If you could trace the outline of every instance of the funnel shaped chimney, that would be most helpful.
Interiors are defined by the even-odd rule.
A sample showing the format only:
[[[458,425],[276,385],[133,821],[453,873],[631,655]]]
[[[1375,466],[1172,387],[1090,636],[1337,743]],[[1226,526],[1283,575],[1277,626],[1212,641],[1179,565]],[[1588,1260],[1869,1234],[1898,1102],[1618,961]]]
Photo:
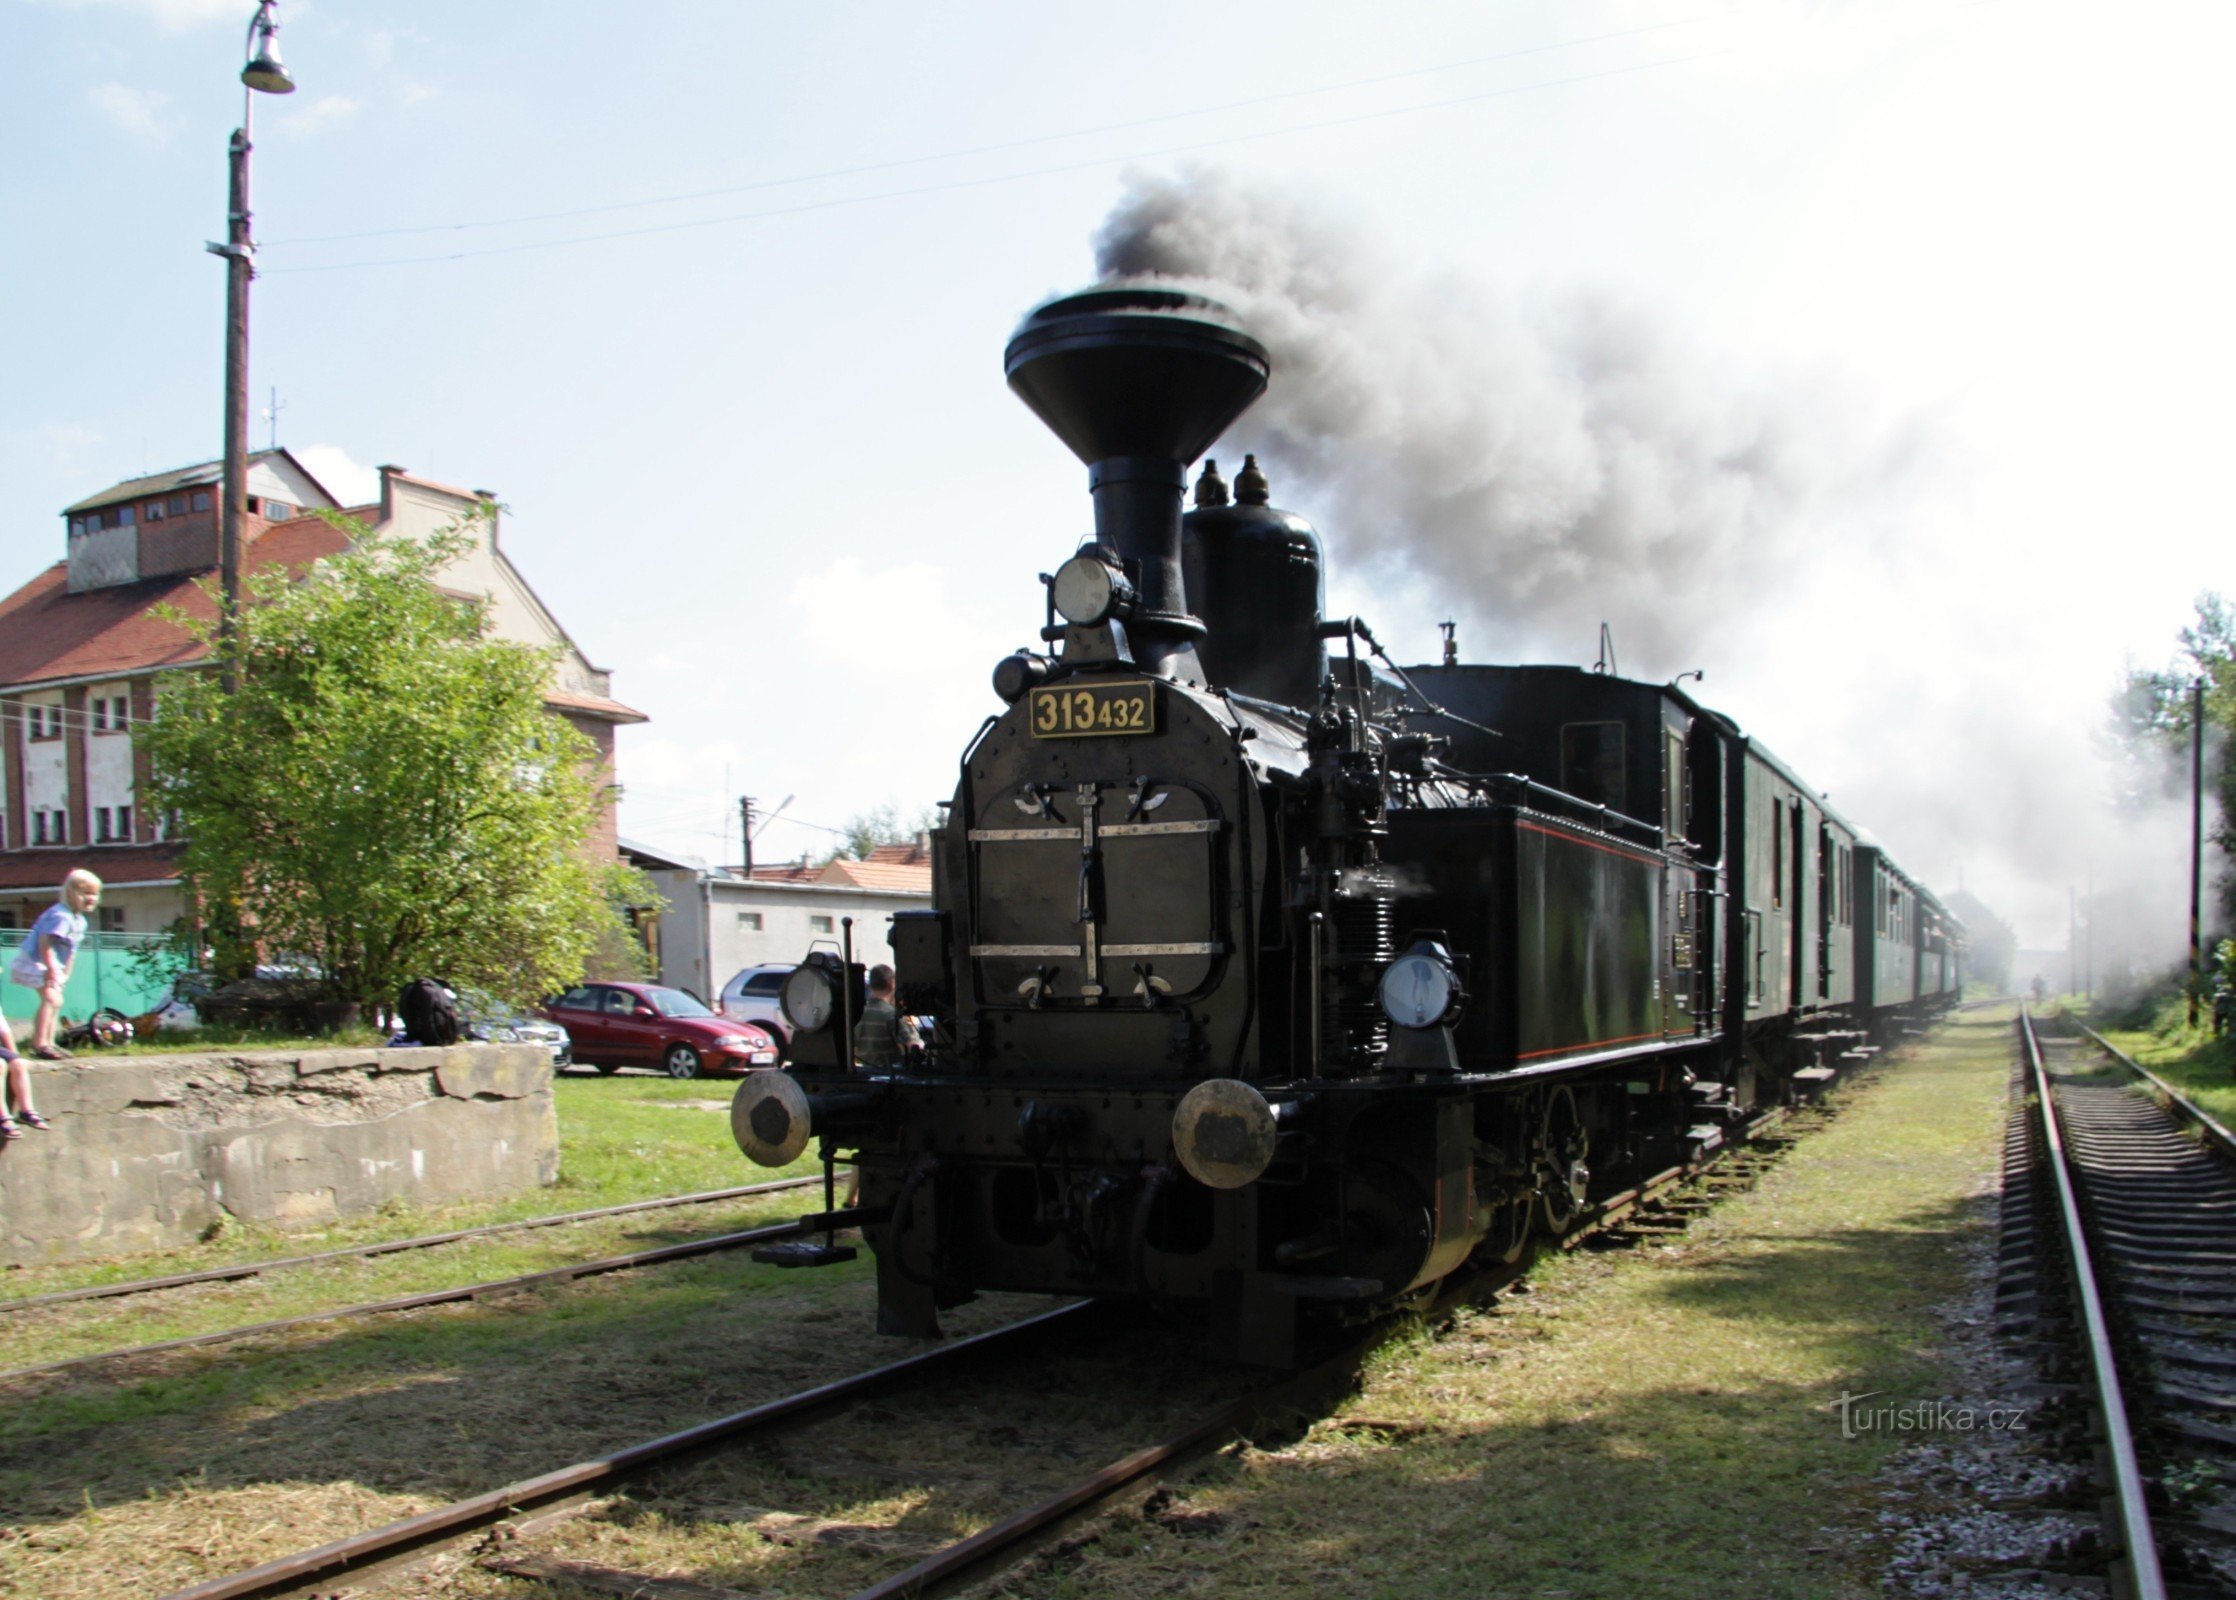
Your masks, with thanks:
[[[1163,675],[1201,676],[1192,645],[1204,628],[1188,611],[1180,563],[1180,513],[1185,470],[1265,389],[1270,368],[1266,352],[1227,308],[1203,296],[1159,285],[1117,283],[1052,301],[1028,315],[1008,344],[1004,366],[1012,388],[1089,468],[1098,539],[1130,567],[1141,600],[1128,628],[1140,666]]]

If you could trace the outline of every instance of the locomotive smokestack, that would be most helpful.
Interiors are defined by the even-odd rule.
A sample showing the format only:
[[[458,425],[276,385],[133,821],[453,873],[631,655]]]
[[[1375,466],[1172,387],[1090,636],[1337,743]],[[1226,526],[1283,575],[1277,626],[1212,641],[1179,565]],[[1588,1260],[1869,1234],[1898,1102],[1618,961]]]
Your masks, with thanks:
[[[1098,539],[1132,569],[1141,602],[1127,625],[1140,666],[1165,676],[1196,667],[1193,646],[1205,628],[1189,611],[1181,565],[1180,518],[1185,468],[1265,390],[1270,368],[1266,352],[1227,308],[1203,296],[1159,286],[1117,283],[1052,301],[1028,315],[1008,344],[1004,366],[1012,388],[1089,468]]]

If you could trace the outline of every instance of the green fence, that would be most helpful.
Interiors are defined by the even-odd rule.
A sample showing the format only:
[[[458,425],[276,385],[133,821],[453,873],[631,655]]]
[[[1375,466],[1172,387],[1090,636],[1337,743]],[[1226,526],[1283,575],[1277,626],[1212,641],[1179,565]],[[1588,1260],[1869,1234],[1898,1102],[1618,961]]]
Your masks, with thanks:
[[[80,947],[65,987],[62,1016],[78,1021],[105,1007],[133,1016],[154,1009],[168,998],[170,983],[179,968],[175,960],[162,959],[162,934],[90,933]],[[37,1009],[38,993],[0,974],[0,1012],[13,1022],[31,1018]],[[0,928],[0,969],[14,957],[27,933],[23,928]]]

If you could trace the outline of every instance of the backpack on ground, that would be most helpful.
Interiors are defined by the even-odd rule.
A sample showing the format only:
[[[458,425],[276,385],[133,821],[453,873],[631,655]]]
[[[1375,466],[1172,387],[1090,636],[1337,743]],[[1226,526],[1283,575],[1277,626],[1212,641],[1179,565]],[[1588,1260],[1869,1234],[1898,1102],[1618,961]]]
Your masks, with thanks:
[[[454,994],[435,980],[421,978],[408,983],[400,993],[397,1012],[404,1031],[414,1042],[426,1046],[445,1046],[457,1043],[460,1033]]]

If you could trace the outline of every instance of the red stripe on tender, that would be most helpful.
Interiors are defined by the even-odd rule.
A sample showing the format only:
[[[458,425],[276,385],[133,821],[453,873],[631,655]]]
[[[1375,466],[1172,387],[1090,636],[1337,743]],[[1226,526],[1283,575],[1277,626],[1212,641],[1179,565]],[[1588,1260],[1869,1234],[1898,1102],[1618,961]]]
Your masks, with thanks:
[[[1642,854],[1631,850],[1619,848],[1517,819],[1517,827],[1566,842],[1650,865],[1665,865],[1665,858]]]
[[[1591,1041],[1587,1043],[1557,1046],[1518,1055],[1516,1060],[1526,1060],[1571,1051],[1584,1050],[1665,1037],[1659,1030],[1635,1035]]]

